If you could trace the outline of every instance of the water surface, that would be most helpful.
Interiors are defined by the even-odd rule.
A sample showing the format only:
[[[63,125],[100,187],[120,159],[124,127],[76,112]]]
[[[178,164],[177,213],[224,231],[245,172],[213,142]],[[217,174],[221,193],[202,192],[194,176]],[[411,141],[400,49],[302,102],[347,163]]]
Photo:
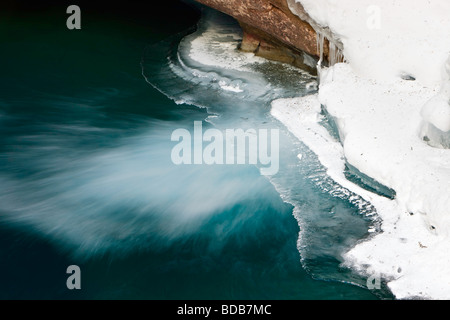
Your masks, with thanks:
[[[186,59],[182,49],[189,45],[189,37],[178,46],[186,30],[195,26],[199,12],[183,3],[169,2],[159,11],[146,4],[132,2],[128,7],[79,4],[82,10],[82,30],[69,31],[65,27],[65,5],[54,4],[42,9],[16,6],[3,10],[0,25],[0,46],[2,61],[0,107],[0,294],[3,299],[315,299],[372,299],[377,297],[369,290],[347,283],[364,284],[363,279],[340,267],[340,253],[365,235],[370,222],[363,217],[363,210],[329,181],[314,155],[268,115],[272,98],[309,93],[305,86],[312,79],[295,70],[270,64],[256,66],[258,77],[211,69]],[[205,128],[277,128],[281,130],[280,173],[270,178],[261,176],[257,166],[250,165],[222,166],[177,166],[172,163],[170,133],[177,128],[192,130],[194,121],[202,121]],[[221,91],[209,80],[195,83],[185,77],[187,69],[180,68],[180,60],[191,70],[214,72],[231,81],[237,80],[245,90],[239,94]],[[73,263],[82,269],[82,290],[72,292],[66,288],[66,267]],[[217,21],[232,29],[234,24],[216,15]],[[298,153],[303,153],[303,161],[297,158]],[[326,191],[328,184],[334,193]]]

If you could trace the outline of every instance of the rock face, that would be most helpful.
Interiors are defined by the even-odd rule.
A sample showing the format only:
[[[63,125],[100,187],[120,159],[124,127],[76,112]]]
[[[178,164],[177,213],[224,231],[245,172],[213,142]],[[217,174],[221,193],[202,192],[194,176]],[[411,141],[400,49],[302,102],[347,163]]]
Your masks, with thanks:
[[[302,20],[290,11],[286,0],[195,0],[201,3],[234,17],[242,27],[244,34],[243,40],[241,46],[241,50],[251,52],[269,59],[280,61],[292,64],[303,68],[312,69],[304,64],[303,51],[311,56],[318,58],[320,54],[317,47],[316,33],[309,23]],[[325,43],[324,50],[324,56],[327,57],[328,53],[328,47]]]
[[[286,45],[277,39],[263,31],[241,22],[239,22],[243,32],[243,37],[240,48],[243,51],[248,52],[252,52],[259,56],[272,60],[288,63],[314,74],[316,73],[314,59],[308,64],[305,63],[305,56],[301,51]]]

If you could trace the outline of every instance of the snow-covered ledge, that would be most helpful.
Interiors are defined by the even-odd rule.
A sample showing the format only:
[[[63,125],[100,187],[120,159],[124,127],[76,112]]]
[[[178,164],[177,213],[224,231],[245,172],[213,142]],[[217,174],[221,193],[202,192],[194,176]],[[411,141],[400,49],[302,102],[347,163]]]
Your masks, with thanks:
[[[363,242],[346,254],[347,264],[366,273],[379,273],[387,279],[389,286],[397,298],[423,298],[450,299],[450,154],[448,138],[450,134],[450,66],[449,60],[450,47],[450,2],[446,0],[414,0],[408,1],[374,0],[295,0],[300,3],[319,29],[328,30],[335,41],[342,43],[346,63],[339,63],[321,71],[319,96],[274,102],[272,114],[283,122],[301,139],[307,139],[305,130],[296,130],[296,126],[309,126],[318,130],[309,116],[307,122],[296,109],[319,114],[321,104],[336,121],[346,161],[360,171],[397,192],[394,200],[381,200],[375,195],[371,196],[383,221],[383,232]],[[339,166],[329,166],[330,175],[340,177]],[[312,150],[324,151],[316,145],[328,142],[313,141]],[[322,153],[319,158],[326,159],[329,155]]]

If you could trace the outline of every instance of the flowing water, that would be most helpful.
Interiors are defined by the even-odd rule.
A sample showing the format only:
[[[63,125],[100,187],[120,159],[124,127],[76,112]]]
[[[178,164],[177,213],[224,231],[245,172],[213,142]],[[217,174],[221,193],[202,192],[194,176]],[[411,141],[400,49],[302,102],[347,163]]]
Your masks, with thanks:
[[[206,10],[197,31],[193,34],[199,15],[197,10],[182,3],[168,2],[158,11],[148,4],[133,2],[128,7],[82,5],[82,29],[70,31],[65,27],[65,7],[57,4],[38,10],[12,6],[2,11],[0,22],[0,49],[2,59],[0,112],[0,299],[46,298],[119,299],[371,299],[390,297],[383,289],[372,292],[365,288],[365,280],[342,266],[341,254],[367,235],[367,230],[374,222],[365,216],[374,210],[370,205],[333,182],[312,152],[290,135],[283,126],[269,115],[272,99],[313,93],[315,78],[299,70],[273,62],[256,63],[241,72],[201,63],[190,58],[191,42],[206,30],[216,30],[207,48],[216,55],[226,55],[221,44],[239,44],[239,31],[235,22],[217,13]],[[192,133],[194,121],[202,121],[203,128],[280,129],[280,171],[274,176],[261,176],[258,165],[175,165],[171,160],[171,151],[176,143],[170,140],[174,129],[184,128]],[[80,266],[82,273],[82,291],[66,289],[66,267],[73,264]]]

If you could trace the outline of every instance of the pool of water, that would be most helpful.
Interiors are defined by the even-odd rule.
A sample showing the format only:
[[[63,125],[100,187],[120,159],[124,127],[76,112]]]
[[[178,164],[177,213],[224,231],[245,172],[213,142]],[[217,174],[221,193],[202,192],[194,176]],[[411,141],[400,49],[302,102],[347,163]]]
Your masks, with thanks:
[[[365,280],[342,266],[341,254],[366,235],[372,221],[364,216],[373,209],[331,181],[315,156],[270,116],[270,101],[276,98],[313,93],[307,86],[314,78],[293,68],[269,62],[255,65],[245,73],[202,64],[189,58],[190,42],[212,24],[218,28],[218,42],[231,40],[221,38],[220,33],[239,33],[234,22],[215,12],[205,11],[198,30],[195,26],[200,16],[198,9],[182,2],[168,1],[157,10],[149,4],[133,2],[126,6],[79,3],[82,14],[82,29],[69,31],[65,26],[65,7],[56,2],[43,8],[13,5],[2,10],[0,22],[0,47],[2,60],[0,112],[0,298],[9,299],[373,299],[390,297],[384,290],[374,292],[364,288]],[[263,128],[280,130],[280,166],[276,176],[262,176],[256,165],[175,165],[171,160],[173,130],[183,128],[192,132],[194,121],[201,121],[204,128]],[[73,263],[81,267],[82,290],[68,290],[66,268]],[[243,88],[241,92],[226,91],[216,84],[218,78]]]

